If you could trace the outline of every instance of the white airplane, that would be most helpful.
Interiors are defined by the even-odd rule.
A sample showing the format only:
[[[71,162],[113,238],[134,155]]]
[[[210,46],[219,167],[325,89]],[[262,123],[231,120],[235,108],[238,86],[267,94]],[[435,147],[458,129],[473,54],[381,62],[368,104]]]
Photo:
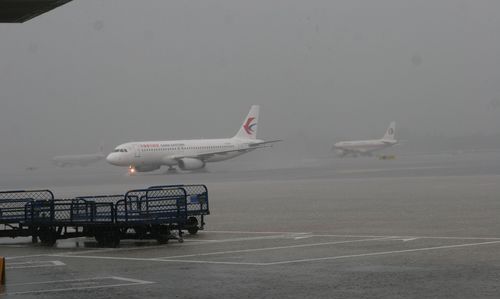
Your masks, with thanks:
[[[395,121],[391,122],[391,123],[382,139],[370,140],[349,141],[345,141],[339,142],[334,144],[334,148],[339,155],[342,156],[351,155],[355,157],[358,155],[371,156],[373,152],[387,148],[393,146],[399,142],[395,139]]]
[[[105,158],[105,154],[103,152],[101,147],[99,152],[94,154],[72,155],[68,155],[56,156],[52,158],[52,162],[59,167],[74,166],[88,166],[88,165],[99,161]]]
[[[130,175],[136,172],[145,172],[157,170],[162,166],[168,166],[170,171],[175,171],[174,166],[178,166],[181,170],[196,170],[203,169],[208,162],[215,162],[227,160],[241,155],[259,148],[269,147],[267,144],[281,141],[277,140],[267,141],[256,139],[259,114],[259,106],[255,105],[251,108],[241,127],[235,136],[231,138],[221,139],[173,140],[175,141],[154,141],[132,142],[122,144],[116,147],[114,151],[107,156],[106,160],[112,165],[128,167]]]

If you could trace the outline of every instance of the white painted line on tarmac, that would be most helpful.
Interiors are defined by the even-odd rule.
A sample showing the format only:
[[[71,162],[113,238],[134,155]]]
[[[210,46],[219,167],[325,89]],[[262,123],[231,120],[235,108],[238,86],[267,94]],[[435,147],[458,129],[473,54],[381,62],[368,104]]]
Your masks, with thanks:
[[[217,233],[232,234],[230,233],[241,234],[284,234],[288,235],[299,234],[310,234],[314,237],[333,237],[356,238],[381,238],[385,237],[404,238],[415,238],[424,239],[422,238],[431,239],[441,239],[464,240],[500,240],[500,237],[487,237],[455,236],[410,236],[412,235],[404,236],[399,236],[391,235],[393,236],[383,235],[376,235],[358,234],[360,235],[352,234],[329,234],[309,232],[310,233],[298,232],[263,232],[241,231],[207,231],[205,232]]]
[[[266,263],[266,265],[278,265],[298,263],[331,260],[343,259],[361,257],[375,256],[395,254],[404,253],[409,253],[427,251],[438,250],[459,248],[477,246],[485,245],[500,244],[500,241],[490,241],[492,242],[471,243],[465,244],[451,245],[431,247],[411,249],[380,252],[367,253],[363,254],[349,255],[328,257],[316,258],[304,259],[294,260],[275,262]]]
[[[189,243],[179,244],[151,245],[133,247],[111,248],[102,248],[87,250],[76,250],[58,253],[53,253],[17,256],[7,256],[5,260],[12,260],[39,257],[62,256],[68,257],[74,255],[82,256],[84,254],[89,254],[106,252],[125,251],[152,249],[173,247],[186,246],[192,246],[203,245],[213,243],[223,243],[230,242],[249,241],[267,239],[275,239],[286,238],[297,239],[315,237],[364,238],[400,238],[404,241],[411,241],[415,239],[423,239],[476,240],[500,240],[500,237],[472,237],[450,236],[395,236],[373,235],[333,234],[319,234],[299,232],[263,232],[241,231],[206,231],[207,233],[236,234],[266,234],[270,236],[247,237],[224,239],[197,240],[193,239],[184,239]]]
[[[189,246],[202,245],[212,243],[220,243],[231,242],[248,241],[266,239],[273,239],[286,238],[288,235],[280,235],[276,236],[250,237],[245,238],[241,238],[206,240],[198,240],[198,242],[190,242],[176,245],[176,244],[153,245],[139,246],[133,247],[111,248],[103,248],[87,250],[76,250],[58,253],[37,254],[33,255],[16,256],[12,256],[4,257],[8,260],[22,259],[29,258],[40,257],[63,256],[67,256],[87,254],[110,252],[139,250],[152,249],[183,246]]]
[[[215,231],[206,231],[204,232],[211,233],[232,234],[297,234],[302,232],[282,232],[284,231],[278,232],[274,232],[248,231],[229,231],[221,230],[217,230]]]
[[[194,257],[229,254],[236,253],[242,253],[264,251],[288,249],[308,247],[323,246],[339,244],[374,241],[397,240],[392,237],[386,237],[382,238],[373,238],[356,240],[340,241],[306,244],[292,245],[272,247],[227,251],[223,251],[207,253],[163,257],[157,258],[143,258],[121,257],[98,256],[76,255],[69,255],[55,254],[50,256],[72,258],[95,259],[121,260],[138,261],[150,261],[173,262],[187,262],[192,263],[196,262],[201,263],[235,264],[261,265],[266,263],[242,263],[203,261],[181,260],[176,260],[177,258]]]
[[[302,235],[304,236],[299,236],[292,238],[295,240],[307,239],[308,238],[314,237],[314,235]]]
[[[468,237],[450,236],[426,236],[422,236],[417,238],[424,239],[441,239],[460,240],[500,240],[500,237]]]
[[[165,247],[167,245],[149,245],[151,246],[146,245],[146,246],[127,247],[115,248],[103,248],[91,250],[87,250],[79,251],[78,250],[67,252],[57,253],[51,254],[47,254],[47,256],[63,255],[67,255],[70,256],[74,254],[79,254],[77,255],[86,254],[98,253],[107,252],[112,252],[132,250],[147,249],[153,249]]]
[[[415,238],[404,238],[400,239],[404,242],[406,242],[413,241],[418,239],[420,238],[413,237]]]
[[[211,261],[191,260],[175,260],[177,259],[170,260],[162,259],[154,260],[156,261],[176,263],[184,263],[203,264],[207,264],[228,265],[237,265],[258,266],[266,266],[267,264],[268,263],[248,262],[238,262],[218,261]]]
[[[58,257],[71,258],[94,259],[108,260],[131,261],[137,261],[160,262],[172,262],[187,263],[210,264],[215,264],[238,265],[267,265],[264,263],[231,262],[219,261],[211,261],[189,260],[178,260],[172,259],[172,260],[161,258],[144,258],[122,257],[98,256],[66,256],[62,255]]]
[[[279,234],[281,235],[264,236],[223,239],[197,240],[185,239],[190,244],[180,244],[172,243],[161,245],[149,245],[132,247],[112,248],[105,248],[89,250],[79,251],[77,250],[63,253],[47,254],[38,256],[53,256],[66,255],[70,256],[75,254],[77,255],[107,252],[127,251],[138,250],[164,248],[175,246],[176,247],[184,246],[188,246],[203,245],[211,243],[223,243],[230,242],[249,241],[271,239],[281,239],[294,237],[294,235],[286,234]],[[293,233],[296,235],[300,235],[305,233]],[[31,257],[30,255],[25,257]]]
[[[447,240],[445,239],[452,240],[500,240],[500,237],[471,237],[449,236],[391,236],[390,237],[410,240],[415,239],[438,239]],[[349,235],[327,234],[313,234],[312,237],[332,237],[355,238],[367,238],[371,237],[373,238],[388,237],[390,236],[373,235]]]
[[[310,232],[256,232],[246,231],[248,232],[242,231],[207,231],[207,232],[227,234],[233,234],[231,233],[238,234],[279,234],[283,235],[292,236],[308,235],[312,237],[332,237],[355,238],[379,238],[392,237],[396,237],[398,236],[380,235],[365,235],[343,234],[325,234]]]
[[[47,254],[43,255],[33,255],[36,256],[67,256],[69,257],[74,255],[91,254],[95,253],[112,252],[127,251],[140,250],[153,249],[173,247],[180,247],[202,245],[213,243],[222,243],[231,242],[248,241],[268,239],[278,239],[287,238],[287,235],[279,235],[277,236],[253,237],[241,238],[205,240],[199,240],[196,242],[192,241],[187,244],[176,244],[150,245],[133,247],[111,248],[104,248],[100,249],[79,251],[77,250],[68,252]],[[11,259],[15,258],[34,257],[32,256],[26,256],[22,257],[11,257]]]
[[[283,234],[266,236],[246,237],[233,238],[227,239],[214,239],[209,241],[211,242],[204,242],[204,244],[209,243],[224,243],[231,242],[250,241],[259,240],[278,239],[282,239],[295,238],[295,237],[303,235],[303,233],[296,233],[290,234],[286,233],[288,234]]]
[[[333,237],[352,238],[381,238],[390,237],[397,238],[400,236],[396,236],[392,235],[393,236],[385,235],[358,235],[348,234],[344,235],[340,234],[313,234],[314,237]]]
[[[147,281],[121,277],[115,276],[111,276],[107,277],[102,277],[82,279],[62,280],[52,281],[32,282],[28,283],[8,284],[7,287],[10,288],[18,286],[25,286],[59,284],[70,284],[75,286],[73,287],[51,288],[35,290],[22,291],[17,291],[6,293],[0,293],[0,295],[17,295],[34,294],[43,293],[58,292],[71,291],[93,289],[108,288],[124,286],[131,286],[138,285],[153,284],[154,282]],[[104,280],[112,280],[117,281],[122,283],[117,283],[97,285],[88,285],[88,282],[95,281],[99,282]],[[77,286],[79,282],[82,286]]]
[[[140,261],[161,262],[184,263],[212,264],[233,265],[245,265],[266,266],[281,265],[299,263],[311,262],[342,259],[362,257],[376,256],[396,254],[404,253],[423,252],[428,251],[460,248],[487,245],[500,244],[500,240],[498,241],[452,245],[400,250],[366,253],[362,254],[315,258],[293,260],[274,262],[265,262],[260,263],[244,262],[209,261],[195,260],[189,260],[175,259],[183,256],[170,257],[168,258],[136,258],[120,257],[98,256],[60,256],[65,257],[89,259],[119,260]],[[243,250],[239,252],[245,252],[269,250],[274,250],[270,248],[264,248],[260,249],[255,249]],[[197,256],[215,254],[235,253],[230,251],[223,252],[200,254],[191,256]],[[385,238],[377,240],[401,240],[403,239]],[[359,242],[364,241],[376,241],[376,239],[369,239],[365,240],[359,240]],[[283,249],[289,248],[289,246],[283,246]],[[352,241],[345,241],[346,242],[356,242],[356,240]],[[184,257],[188,257],[186,254]]]
[[[267,251],[298,248],[312,247],[332,245],[341,244],[352,243],[374,241],[395,240],[389,237],[383,238],[373,238],[356,240],[340,241],[307,244],[291,245],[271,247],[238,250],[224,251],[205,253],[196,254],[184,255],[171,256],[162,258],[156,258],[159,259],[169,259],[191,257],[196,257],[216,255],[220,255],[238,253],[243,253],[263,251]]]
[[[16,256],[8,256],[4,258],[7,260],[22,259],[27,258],[40,257],[44,257],[50,255],[48,254],[35,254],[37,255],[32,255]]]
[[[6,265],[6,269],[21,269],[31,268],[50,267],[63,266],[67,265],[60,261],[30,261],[26,262],[9,263]]]
[[[422,166],[420,167],[403,167],[381,168],[368,168],[364,169],[346,170],[340,170],[336,173],[345,174],[368,173],[379,172],[397,171],[404,170],[422,170],[443,169],[448,169],[453,167],[439,166]]]
[[[154,282],[147,281],[143,280],[134,279],[130,278],[127,278],[115,276],[111,276],[112,279],[117,280],[127,281],[132,283],[139,284],[153,284]]]

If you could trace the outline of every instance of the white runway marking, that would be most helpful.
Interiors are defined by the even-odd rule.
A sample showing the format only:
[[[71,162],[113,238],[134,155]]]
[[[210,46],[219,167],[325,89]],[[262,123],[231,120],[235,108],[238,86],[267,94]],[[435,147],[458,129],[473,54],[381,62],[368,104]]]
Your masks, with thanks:
[[[42,293],[57,292],[70,291],[92,289],[107,288],[125,286],[142,285],[149,284],[153,284],[154,282],[114,276],[108,277],[102,277],[82,279],[62,280],[52,281],[32,282],[28,283],[8,284],[7,287],[9,288],[22,286],[45,285],[56,284],[54,285],[67,284],[74,286],[72,287],[68,287],[52,288],[33,290],[22,291],[17,291],[6,293],[0,293],[0,295],[16,295],[33,294]],[[122,283],[116,283],[97,285],[89,285],[90,282],[96,282],[98,283],[107,280],[118,281]],[[78,286],[79,283],[82,286]]]
[[[447,249],[451,249],[467,247],[496,244],[500,244],[500,241],[490,241],[492,242],[473,243],[453,245],[440,246],[432,247],[421,248],[402,250],[379,252],[351,255],[338,256],[317,258],[294,260],[275,262],[266,263],[266,265],[279,265],[296,263],[320,261],[341,259],[361,257],[375,256],[395,254],[404,253],[410,253],[414,252],[427,251]]]
[[[6,269],[18,269],[33,268],[48,267],[65,266],[64,262],[58,261],[30,261],[26,262],[9,263],[6,265]]]
[[[154,260],[156,261],[176,263],[185,263],[202,264],[206,264],[227,265],[237,265],[258,266],[265,266],[269,265],[267,263],[253,262],[238,262],[218,261],[210,261],[190,260],[178,260],[174,259],[172,260],[162,259]]]
[[[26,258],[41,257],[47,256],[50,254],[35,254],[37,255],[32,255],[16,256],[8,256],[4,258],[7,260],[22,259]]]
[[[94,259],[109,260],[132,261],[138,261],[161,262],[173,262],[188,263],[211,264],[216,264],[239,265],[266,265],[266,263],[238,262],[213,261],[186,260],[179,260],[171,259],[173,260],[162,258],[143,258],[121,257],[99,256],[67,256],[61,255],[58,257],[69,258]]]
[[[262,234],[273,235],[280,235],[278,236],[284,235],[290,237],[298,237],[306,235],[310,235],[319,236],[313,233],[315,232],[288,232],[284,231],[278,232],[272,232],[266,231],[268,232],[256,231],[222,231],[218,230],[216,231],[205,231],[206,233],[223,234],[250,234],[258,235]],[[386,236],[373,236],[376,237],[388,237]],[[359,237],[369,237],[367,236],[356,236]],[[272,236],[267,236],[270,237]]]
[[[185,255],[172,256],[156,258],[138,258],[118,257],[96,256],[79,255],[67,254],[52,254],[49,256],[56,257],[79,258],[96,259],[126,260],[141,261],[165,261],[170,260],[174,258],[193,257],[197,256],[216,255],[246,252],[263,251],[285,249],[308,247],[322,246],[339,244],[361,242],[384,240],[400,240],[398,239],[393,239],[393,237],[385,237],[383,238],[373,238],[357,240],[327,242],[319,243],[307,244],[291,245],[275,247],[258,248],[254,249],[248,249],[229,251],[225,251],[208,253]]]
[[[419,238],[405,238],[401,239],[403,242],[407,242],[416,240]]]
[[[158,258],[143,258],[121,257],[99,256],[81,256],[73,255],[69,256],[59,255],[53,255],[56,256],[71,258],[93,259],[116,260],[141,261],[160,262],[187,263],[210,264],[235,265],[244,265],[267,266],[320,261],[364,257],[386,255],[394,254],[420,252],[438,250],[452,249],[476,246],[487,245],[500,244],[500,240],[488,242],[472,243],[440,246],[390,251],[365,253],[361,254],[336,256],[316,258],[302,259],[273,262],[240,262],[218,261],[188,260],[178,259],[185,257],[193,257],[239,253],[263,251],[295,248],[337,244],[358,242],[381,241],[398,241],[396,240],[404,241],[405,239],[390,237],[387,238],[367,239],[347,241],[327,242],[323,243],[295,245],[265,248],[247,249],[231,251],[225,251],[206,253]]]
[[[427,170],[444,169],[448,169],[453,167],[435,166],[422,166],[420,167],[406,167],[384,168],[369,168],[363,169],[347,170],[343,170],[337,171],[337,173],[342,174],[353,174],[364,173],[385,172],[393,171],[408,170]]]
[[[454,236],[410,236],[412,235],[404,236],[399,236],[377,235],[370,235],[362,234],[358,235],[352,234],[339,234],[317,233],[311,232],[307,233],[301,232],[263,232],[241,231],[206,231],[207,233],[236,234],[285,234],[289,235],[300,234],[311,234],[315,237],[332,237],[355,238],[381,238],[385,237],[404,238],[434,239],[439,239],[472,240],[500,240],[500,237],[486,237]]]
[[[225,243],[230,242],[251,241],[257,240],[278,239],[286,239],[300,237],[304,235],[305,233],[284,233],[277,235],[264,236],[248,237],[244,237],[225,239],[217,239],[207,240],[202,243]]]
[[[55,255],[68,255],[79,254],[77,255],[105,252],[126,251],[139,250],[152,249],[182,246],[182,247],[187,246],[204,245],[208,243],[219,243],[232,242],[249,241],[271,239],[275,239],[290,238],[301,235],[306,233],[282,233],[279,235],[264,236],[250,237],[245,237],[225,239],[196,240],[194,239],[184,239],[190,244],[184,244],[172,243],[161,245],[148,245],[132,247],[112,248],[102,248],[87,250],[80,251],[76,250],[68,252],[62,253],[55,253]],[[54,256],[54,254],[47,254],[45,255],[33,255],[36,256]],[[9,257],[12,258],[23,258],[22,256],[20,257]],[[31,256],[23,256],[26,257],[33,257]]]
[[[309,238],[314,237],[314,235],[306,234],[306,235],[294,237],[294,240],[306,239]]]
[[[221,234],[233,234],[258,235],[253,237],[243,237],[224,239],[211,239],[207,240],[185,239],[191,241],[187,244],[172,243],[164,245],[149,245],[132,247],[112,248],[100,248],[88,250],[75,250],[57,253],[55,252],[44,254],[40,254],[20,256],[14,256],[6,257],[6,260],[11,260],[32,258],[39,257],[64,257],[93,258],[92,256],[86,256],[86,254],[91,254],[108,252],[125,251],[143,250],[174,247],[195,246],[213,243],[219,243],[262,240],[271,239],[290,239],[297,240],[305,238],[319,237],[330,238],[368,238],[375,239],[384,238],[396,240],[398,239],[404,242],[414,241],[418,239],[469,240],[500,241],[500,237],[471,237],[449,236],[392,236],[372,235],[330,234],[316,234],[309,232],[263,232],[241,231],[209,231],[206,233]],[[288,246],[280,246],[275,249],[260,248],[254,249],[243,249],[232,253],[244,252],[273,250],[286,249]],[[158,261],[168,261],[164,259],[178,258],[180,256],[160,258]],[[222,253],[214,252],[216,253],[207,253],[203,255],[217,255]],[[136,259],[132,258],[128,260],[156,260],[147,258],[143,259]],[[111,257],[95,257],[101,258],[116,259]],[[249,264],[261,265],[261,263],[244,263]],[[202,262],[200,261],[190,261],[184,260],[184,262]],[[196,254],[184,256],[186,257],[193,256],[199,256]],[[310,246],[318,246],[320,245],[304,244]],[[240,263],[225,263],[228,264],[242,264]],[[302,245],[290,245],[293,246],[304,246]],[[210,262],[213,263],[223,263],[221,262]],[[177,260],[174,262],[183,262]],[[126,257],[121,259],[127,260]]]
[[[190,257],[195,257],[215,255],[219,255],[237,253],[244,253],[251,252],[266,251],[287,249],[322,246],[331,245],[351,243],[372,241],[395,240],[387,236],[386,238],[378,238],[362,239],[358,240],[340,241],[307,244],[291,245],[261,248],[226,251],[215,252],[196,254],[184,255],[172,256],[161,258],[157,259],[168,259]]]

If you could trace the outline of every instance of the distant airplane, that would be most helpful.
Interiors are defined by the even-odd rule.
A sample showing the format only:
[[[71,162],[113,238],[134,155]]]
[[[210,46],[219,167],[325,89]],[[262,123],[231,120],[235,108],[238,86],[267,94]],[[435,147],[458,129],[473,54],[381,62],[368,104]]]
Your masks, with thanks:
[[[387,148],[393,146],[399,142],[395,139],[395,123],[393,120],[390,125],[382,139],[370,140],[349,141],[345,141],[339,142],[334,144],[334,148],[339,155],[342,156],[351,155],[355,157],[359,155],[367,156],[371,156],[373,152]]]
[[[58,7],[73,0],[4,0],[0,0],[0,23],[22,23]]]
[[[99,161],[105,158],[105,154],[103,152],[101,147],[99,152],[94,154],[72,155],[68,155],[56,156],[52,158],[52,162],[58,167],[77,166],[88,166],[88,165]]]
[[[186,140],[130,142],[122,144],[116,147],[114,151],[107,156],[106,160],[112,165],[128,167],[129,173],[154,171],[164,165],[169,167],[169,171],[175,171],[174,165],[183,170],[196,170],[203,169],[208,162],[216,162],[230,159],[259,148],[269,147],[268,144],[280,141],[281,140],[264,141],[256,138],[257,132],[257,126],[259,115],[259,106],[255,105],[251,108],[241,127],[235,136],[231,138],[221,139],[208,139]]]

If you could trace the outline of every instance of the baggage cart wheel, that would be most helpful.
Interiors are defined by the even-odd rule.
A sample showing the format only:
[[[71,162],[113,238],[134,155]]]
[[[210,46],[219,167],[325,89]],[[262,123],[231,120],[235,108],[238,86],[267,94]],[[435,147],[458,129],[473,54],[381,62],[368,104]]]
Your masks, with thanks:
[[[114,248],[118,247],[120,243],[120,238],[119,233],[117,234],[115,234],[112,238],[110,242],[110,246],[108,247]]]
[[[171,237],[171,233],[168,227],[165,227],[161,226],[157,228],[155,228],[154,234],[156,235],[156,239],[159,244],[167,244],[169,240]]]
[[[97,242],[100,247],[106,247],[117,248],[120,243],[120,231],[116,229],[110,228],[106,229],[104,229],[96,231],[94,236]]]
[[[198,227],[194,226],[196,227],[190,227],[189,226],[188,231],[190,235],[194,235],[197,234],[198,230]]]
[[[146,237],[147,233],[147,229],[145,228],[146,227],[138,226],[133,227],[133,228],[136,234],[139,239],[144,239]]]
[[[197,234],[198,230],[199,230],[198,225],[198,221],[196,217],[191,216],[191,217],[188,218],[187,225],[188,228],[187,229],[190,235],[194,235]]]
[[[161,245],[168,244],[169,238],[168,236],[160,235],[156,237],[157,243]]]
[[[94,238],[95,238],[97,242],[99,247],[105,247],[105,237],[103,233],[99,232],[95,232]]]
[[[51,227],[39,227],[38,232],[38,237],[43,245],[46,246],[51,246],[55,245],[56,242],[58,237],[58,234],[55,228]]]

